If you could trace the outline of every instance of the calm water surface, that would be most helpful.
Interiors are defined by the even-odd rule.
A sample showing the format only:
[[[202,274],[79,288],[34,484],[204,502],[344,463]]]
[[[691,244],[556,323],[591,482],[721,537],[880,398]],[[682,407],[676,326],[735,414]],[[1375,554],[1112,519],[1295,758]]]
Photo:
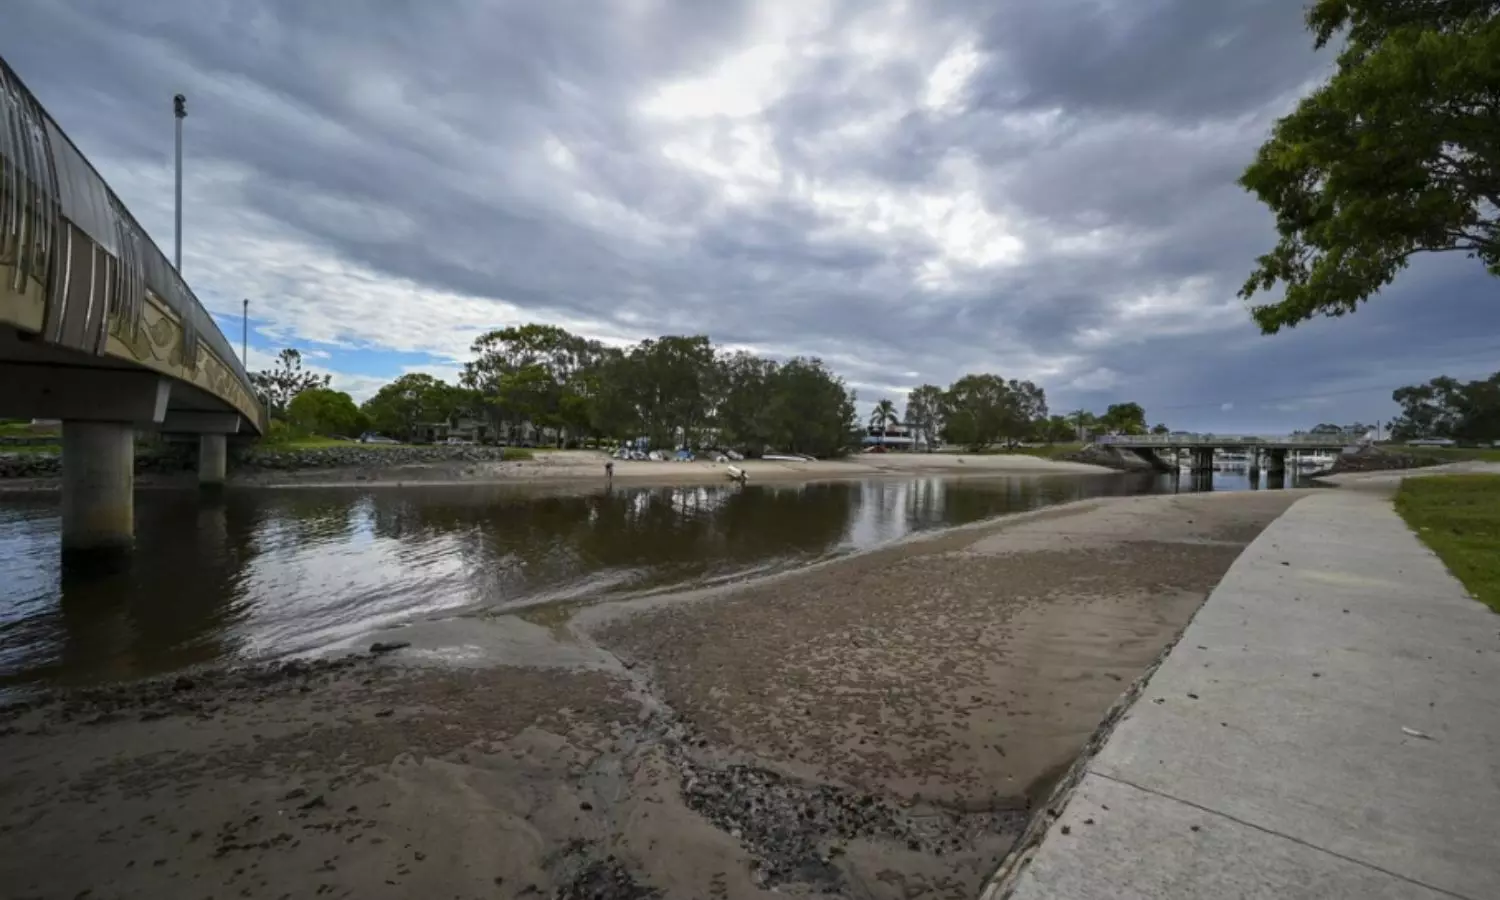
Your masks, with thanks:
[[[142,676],[229,658],[271,657],[319,650],[404,620],[466,610],[516,608],[531,604],[733,579],[890,542],[912,533],[1095,496],[1184,491],[1208,487],[1185,476],[1070,475],[1035,478],[872,480],[784,486],[628,487],[561,493],[507,486],[233,491],[211,501],[191,492],[141,490],[136,497],[136,548],[128,563],[107,568],[62,563],[58,548],[59,515],[56,496],[0,496],[0,694],[43,683],[82,683]],[[1215,473],[1213,490],[1251,487],[1244,473]]]

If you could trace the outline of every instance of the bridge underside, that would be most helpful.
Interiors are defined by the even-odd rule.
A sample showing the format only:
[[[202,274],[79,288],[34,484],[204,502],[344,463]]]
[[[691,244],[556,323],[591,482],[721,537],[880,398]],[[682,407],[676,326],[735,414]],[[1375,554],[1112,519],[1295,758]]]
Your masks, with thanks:
[[[63,420],[63,542],[65,550],[128,546],[133,537],[133,455],[136,431],[196,436],[200,442],[200,476],[205,484],[222,483],[227,435],[263,433],[268,421],[239,359],[185,282],[76,147],[5,62],[0,59],[0,417],[50,418]]]

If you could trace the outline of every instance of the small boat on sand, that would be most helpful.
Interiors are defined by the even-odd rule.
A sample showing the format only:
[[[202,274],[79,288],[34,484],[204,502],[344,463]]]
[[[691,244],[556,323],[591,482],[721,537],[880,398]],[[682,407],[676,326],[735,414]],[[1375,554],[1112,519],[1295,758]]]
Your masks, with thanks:
[[[742,484],[746,482],[749,474],[744,470],[734,465],[728,465],[725,470],[727,477],[731,480],[736,481]]]

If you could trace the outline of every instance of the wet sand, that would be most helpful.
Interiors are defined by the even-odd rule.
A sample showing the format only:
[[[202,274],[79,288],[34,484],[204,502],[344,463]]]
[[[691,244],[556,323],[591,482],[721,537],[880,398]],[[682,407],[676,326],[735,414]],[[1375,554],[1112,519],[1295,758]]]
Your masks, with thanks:
[[[1244,545],[1302,492],[1098,499],[973,526],[759,581],[575,609],[564,606],[428,624],[381,636],[413,646],[375,657],[205,674],[68,695],[0,716],[0,884],[17,897],[758,897],[768,892],[897,898],[973,896],[1025,823],[1029,804],[1075,756],[1112,702],[1167,647]]]
[[[728,484],[727,464],[743,469],[751,483],[783,483],[890,477],[989,477],[1005,475],[1106,474],[1115,470],[1099,466],[1016,454],[895,453],[858,455],[840,459],[787,462],[750,459],[726,464],[700,460],[688,462],[614,461],[613,476],[606,477],[607,454],[590,450],[535,451],[532,459],[503,462],[439,462],[377,467],[231,470],[226,484],[232,488],[402,487],[408,485],[520,484],[553,487],[572,485],[599,485],[611,480],[640,487]],[[196,472],[137,474],[138,488],[196,488]],[[58,477],[0,479],[0,493],[56,491],[61,483]]]
[[[639,486],[672,486],[728,483],[727,466],[732,464],[746,472],[750,483],[820,481],[857,478],[934,476],[953,477],[990,477],[998,475],[1097,474],[1113,471],[1102,467],[1017,454],[970,455],[941,453],[863,454],[840,459],[795,461],[744,460],[730,463],[614,460],[612,475],[606,478],[607,455],[596,450],[537,451],[532,459],[509,462],[471,463],[430,463],[375,469],[310,469],[294,471],[249,471],[231,474],[230,485],[262,487],[323,487],[356,483],[363,487],[398,486],[408,484],[465,484],[510,483],[546,485],[601,484],[608,480]]]

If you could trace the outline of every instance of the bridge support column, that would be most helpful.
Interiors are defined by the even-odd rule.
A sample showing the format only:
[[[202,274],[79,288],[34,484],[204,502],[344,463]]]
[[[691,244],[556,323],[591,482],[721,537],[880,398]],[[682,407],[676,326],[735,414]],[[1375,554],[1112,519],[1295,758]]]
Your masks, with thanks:
[[[63,426],[62,463],[62,547],[64,551],[124,550],[132,546],[133,537],[134,427],[129,423],[64,420]]]
[[[1248,451],[1248,470],[1249,474],[1252,479],[1258,478],[1261,467],[1261,461],[1260,456],[1261,452],[1259,448],[1250,448]]]
[[[1213,472],[1214,451],[1210,448],[1205,449],[1194,449],[1192,452],[1192,471],[1195,473],[1209,473]]]
[[[202,434],[199,438],[198,469],[199,485],[206,488],[217,488],[223,485],[226,477],[227,439],[225,434]]]
[[[1268,474],[1273,476],[1284,475],[1286,470],[1286,464],[1288,453],[1287,449],[1270,449],[1268,452]]]

